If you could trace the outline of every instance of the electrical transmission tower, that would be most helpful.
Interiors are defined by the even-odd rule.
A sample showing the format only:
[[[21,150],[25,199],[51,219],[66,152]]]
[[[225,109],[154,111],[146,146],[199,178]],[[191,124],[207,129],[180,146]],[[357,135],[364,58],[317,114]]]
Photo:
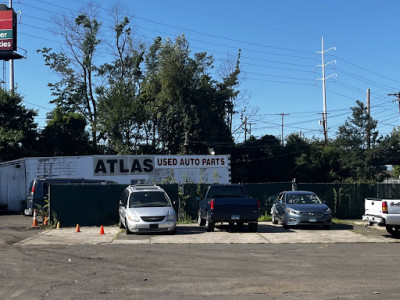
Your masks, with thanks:
[[[337,74],[332,74],[328,76],[325,75],[325,67],[330,64],[334,63],[336,66],[336,60],[325,63],[325,56],[324,58],[325,53],[331,50],[336,50],[335,46],[324,51],[324,39],[322,36],[322,51],[316,53],[321,54],[321,65],[316,66],[322,68],[322,78],[318,78],[317,80],[322,80],[323,98],[323,107],[322,120],[321,124],[323,127],[325,143],[325,145],[327,145],[328,139],[328,135],[327,116],[326,95],[326,90],[325,83],[326,79],[333,77],[337,77]]]
[[[284,136],[283,132],[284,124],[284,116],[290,115],[288,114],[282,113],[280,114],[276,114],[281,116],[281,142],[283,148],[284,145]]]

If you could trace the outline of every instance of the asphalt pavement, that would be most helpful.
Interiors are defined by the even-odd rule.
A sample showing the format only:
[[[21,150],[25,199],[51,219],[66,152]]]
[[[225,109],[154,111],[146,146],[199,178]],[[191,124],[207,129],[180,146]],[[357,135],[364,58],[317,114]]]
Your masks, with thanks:
[[[0,299],[200,299],[359,299],[397,299],[400,292],[396,279],[400,276],[397,240],[387,234],[384,228],[364,227],[362,223],[347,224],[334,224],[331,230],[316,228],[292,228],[288,230],[268,222],[260,223],[258,233],[251,233],[245,229],[229,230],[228,226],[218,226],[215,232],[209,232],[195,224],[178,224],[177,235],[155,234],[127,234],[117,226],[106,226],[102,235],[100,227],[81,227],[78,233],[75,227],[55,229],[32,228],[31,218],[20,216],[0,216],[0,249],[2,256],[0,271]]]

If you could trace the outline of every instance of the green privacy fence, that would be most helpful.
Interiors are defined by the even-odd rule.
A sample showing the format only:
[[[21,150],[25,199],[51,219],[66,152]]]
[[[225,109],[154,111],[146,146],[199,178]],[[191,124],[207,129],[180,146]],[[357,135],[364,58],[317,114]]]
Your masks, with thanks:
[[[75,225],[86,226],[112,225],[118,223],[118,215],[119,197],[126,185],[49,185],[50,217],[51,222],[59,221],[62,227],[66,227],[77,226]]]
[[[126,185],[116,185],[50,185],[50,220],[54,222],[54,220],[60,221],[62,226],[74,226],[78,224],[85,226],[113,225],[118,223],[118,209],[119,197]],[[318,184],[305,184],[297,183],[297,190],[307,190],[316,192],[322,200],[327,202],[335,217],[342,218],[360,218],[364,212],[364,199],[368,197],[395,198],[400,198],[400,184],[328,184],[324,183]],[[204,195],[208,185],[204,184],[163,184],[162,186],[169,195],[180,220],[197,219],[198,205],[196,198]],[[270,211],[272,196],[284,190],[292,190],[291,182],[279,183],[245,184],[250,195],[260,201],[263,214]]]

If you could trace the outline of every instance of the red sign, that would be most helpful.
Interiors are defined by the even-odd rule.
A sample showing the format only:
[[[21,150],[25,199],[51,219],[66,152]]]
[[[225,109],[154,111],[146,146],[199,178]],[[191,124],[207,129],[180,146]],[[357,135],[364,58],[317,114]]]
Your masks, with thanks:
[[[4,10],[0,12],[0,51],[4,50],[5,51],[11,51],[16,50],[16,20],[15,12],[12,10]]]
[[[13,11],[11,10],[3,10],[5,11],[0,11],[0,30],[9,29],[13,29]]]

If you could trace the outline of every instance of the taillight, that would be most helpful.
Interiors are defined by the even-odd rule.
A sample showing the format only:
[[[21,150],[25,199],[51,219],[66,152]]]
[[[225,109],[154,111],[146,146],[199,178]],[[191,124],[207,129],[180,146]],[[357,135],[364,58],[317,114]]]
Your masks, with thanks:
[[[260,206],[260,202],[261,201],[257,200],[257,207],[260,212],[261,204]]]
[[[382,201],[382,213],[384,214],[388,214],[388,208],[387,201]]]
[[[35,190],[35,185],[33,185],[32,188],[31,193],[34,194]]]
[[[214,199],[212,199],[210,205],[211,210],[215,209],[214,208]]]

